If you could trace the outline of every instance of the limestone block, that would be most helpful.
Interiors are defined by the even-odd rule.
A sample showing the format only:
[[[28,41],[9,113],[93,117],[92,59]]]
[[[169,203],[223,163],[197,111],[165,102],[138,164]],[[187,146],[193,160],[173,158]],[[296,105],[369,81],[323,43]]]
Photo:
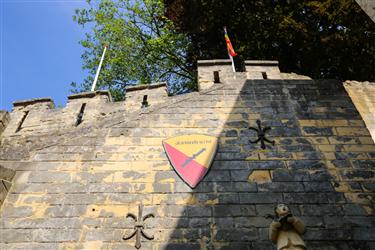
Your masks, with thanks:
[[[11,169],[6,168],[0,165],[0,208],[3,203],[7,195],[12,184],[12,181],[15,175],[15,171]]]
[[[278,67],[278,61],[260,60],[246,60],[245,63],[246,71],[255,71],[259,72],[266,71],[272,72],[271,71],[277,72],[281,72],[280,71]]]
[[[256,170],[255,172],[254,170],[248,178],[248,180],[252,182],[263,183],[271,182],[271,177],[269,171],[265,170]]]
[[[204,90],[210,88],[214,83],[214,71],[218,71],[220,79],[222,77],[222,73],[233,73],[232,65],[231,64],[231,60],[223,59],[221,60],[199,60],[198,63],[198,79],[199,91]]]
[[[45,128],[46,123],[42,122],[42,118],[49,114],[50,118],[49,112],[55,107],[53,101],[49,98],[37,98],[39,99],[34,99],[18,101],[14,102],[14,106],[13,110],[9,115],[9,123],[6,130],[4,132],[3,136],[6,137],[13,135],[16,133],[22,134],[25,132],[33,132],[39,128]],[[20,131],[23,129],[22,133]]]
[[[7,126],[9,122],[10,117],[8,112],[3,110],[0,110],[0,137],[1,135]]]
[[[252,72],[246,72],[247,79],[263,79],[262,73],[260,72],[250,71]]]
[[[375,82],[363,82],[351,81],[347,81],[343,84],[345,88],[352,100],[358,111],[361,115],[371,135],[373,140],[375,141]],[[367,131],[361,131],[365,134],[367,134]],[[361,133],[359,132],[353,131],[353,133]]]
[[[280,73],[280,71],[278,65],[278,61],[264,61],[249,60],[245,61],[245,66],[246,72],[252,73],[252,74],[248,74],[248,76],[252,77],[253,74],[256,77],[255,79],[282,79]],[[249,79],[253,79],[254,78],[249,78]],[[261,77],[258,76],[260,75]]]
[[[166,101],[168,97],[168,91],[167,93],[166,83],[154,83],[152,84],[145,84],[128,87],[126,88],[125,105],[125,109],[128,111],[132,111],[141,110],[143,98],[147,94],[147,101],[149,106],[151,107]]]
[[[82,111],[81,123],[85,124],[94,122],[99,120],[107,114],[103,110],[103,108],[112,103],[112,98],[110,92],[105,90],[97,90],[99,91],[88,92],[84,92],[68,96],[68,102],[65,109],[63,110],[64,114],[63,117],[67,120],[63,123],[67,123],[73,127],[77,125],[77,120],[80,113]]]
[[[35,109],[40,110],[44,110],[54,108],[54,103],[52,99],[48,97],[49,98],[38,98],[26,100],[21,100],[13,102],[14,110],[15,111],[28,110]]]
[[[286,79],[301,80],[311,80],[311,78],[307,76],[297,74],[293,72],[289,73],[280,73],[280,74],[282,78],[282,79]]]

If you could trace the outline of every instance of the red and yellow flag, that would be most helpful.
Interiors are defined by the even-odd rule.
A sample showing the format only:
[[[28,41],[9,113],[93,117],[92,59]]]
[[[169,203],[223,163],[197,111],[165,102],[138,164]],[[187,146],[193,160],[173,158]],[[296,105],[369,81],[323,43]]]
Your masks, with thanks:
[[[237,53],[235,52],[230,40],[228,35],[227,32],[227,30],[225,26],[224,29],[225,38],[228,50],[230,55],[233,57],[237,56]]]

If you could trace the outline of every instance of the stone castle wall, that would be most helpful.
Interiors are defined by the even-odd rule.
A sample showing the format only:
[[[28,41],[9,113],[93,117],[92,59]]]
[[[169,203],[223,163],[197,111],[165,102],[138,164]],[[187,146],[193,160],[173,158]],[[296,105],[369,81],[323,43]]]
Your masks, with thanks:
[[[4,111],[0,111],[0,137],[2,133],[5,129],[9,122],[9,116],[8,112]]]
[[[308,230],[304,236],[309,249],[375,249],[374,213],[375,183],[375,145],[361,117],[341,83],[327,80],[263,79],[250,78],[248,72],[234,73],[219,69],[220,83],[212,83],[199,92],[166,98],[164,102],[154,104],[145,109],[128,110],[125,102],[113,103],[105,92],[90,93],[70,99],[66,108],[53,110],[48,102],[21,104],[10,114],[10,121],[1,139],[0,165],[16,171],[12,186],[2,207],[0,221],[0,249],[134,249],[134,240],[122,241],[123,235],[131,232],[135,222],[125,218],[127,212],[138,213],[138,204],[144,204],[144,214],[153,212],[156,217],[146,220],[146,231],[155,236],[153,241],[142,239],[142,249],[274,249],[268,238],[268,229],[275,204],[280,201],[289,204],[293,213],[305,222]],[[191,133],[209,134],[219,137],[219,148],[210,171],[202,182],[192,191],[171,168],[162,146],[162,140],[174,136]],[[258,119],[272,128],[268,136],[277,143],[263,151],[258,144],[249,143],[257,136],[247,128],[255,125]],[[87,104],[82,124],[74,126],[83,101]],[[27,110],[29,111],[22,124],[21,129],[17,129]],[[199,69],[208,75],[214,74],[206,69]]]
[[[366,124],[366,126],[371,134],[374,141],[375,141],[375,82],[367,82],[345,81],[344,86],[356,107],[360,114]]]
[[[157,84],[144,85],[136,86],[127,88],[126,93],[126,97],[125,106],[129,110],[133,111],[134,110],[140,110],[138,109],[142,106],[141,103],[143,102],[143,98],[146,94],[147,95],[147,99],[148,105],[154,105],[165,102],[168,98],[168,95],[166,87],[166,83],[155,83]]]

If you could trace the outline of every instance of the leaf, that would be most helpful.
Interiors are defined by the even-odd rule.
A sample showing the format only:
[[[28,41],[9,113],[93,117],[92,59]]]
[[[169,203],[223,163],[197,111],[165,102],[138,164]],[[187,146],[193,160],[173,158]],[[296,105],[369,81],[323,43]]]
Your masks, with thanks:
[[[104,0],[97,4],[90,3],[89,8],[76,11],[75,19],[78,24],[85,25],[92,22],[92,28],[86,35],[85,39],[79,43],[86,49],[82,56],[83,62],[83,68],[88,69],[90,75],[83,83],[73,86],[75,91],[86,91],[90,89],[90,81],[96,72],[103,49],[103,44],[109,44],[97,85],[97,89],[110,89],[116,100],[124,99],[124,87],[130,84],[147,84],[158,81],[167,81],[173,90],[177,92],[181,89],[190,88],[195,88],[193,82],[195,73],[186,57],[187,51],[191,44],[191,40],[187,35],[179,33],[175,30],[173,23],[165,18],[157,18],[163,16],[165,9],[162,1],[150,0]]]

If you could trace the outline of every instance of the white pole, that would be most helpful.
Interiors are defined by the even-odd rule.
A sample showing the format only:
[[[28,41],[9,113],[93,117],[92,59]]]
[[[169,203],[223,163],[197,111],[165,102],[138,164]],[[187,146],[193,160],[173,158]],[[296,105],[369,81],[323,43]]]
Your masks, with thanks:
[[[230,58],[231,59],[233,72],[236,72],[235,67],[234,60],[232,56],[231,56],[229,51],[228,50],[228,54]]]
[[[93,83],[91,90],[92,91],[94,91],[96,87],[97,82],[99,75],[102,65],[104,58],[108,45],[105,45],[103,53],[98,67]]]
[[[227,49],[228,55],[232,63],[232,66],[233,72],[236,72],[234,62],[234,60],[230,53],[228,46]],[[223,27],[225,35],[227,36],[227,31],[226,26]]]

